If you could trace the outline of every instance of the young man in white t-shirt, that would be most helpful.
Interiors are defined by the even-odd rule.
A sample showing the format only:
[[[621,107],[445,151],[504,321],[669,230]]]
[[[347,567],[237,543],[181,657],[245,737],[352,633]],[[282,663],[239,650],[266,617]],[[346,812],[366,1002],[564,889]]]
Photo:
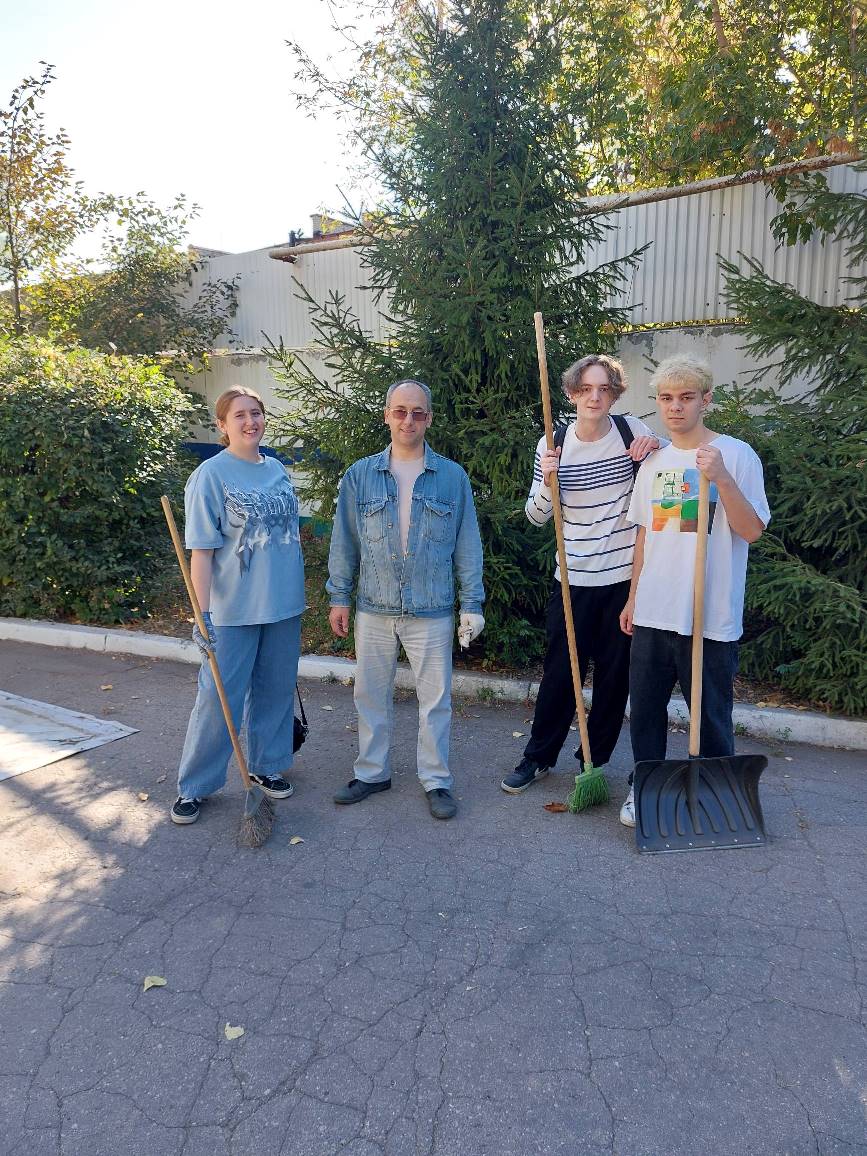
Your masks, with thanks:
[[[624,633],[632,637],[630,676],[630,732],[635,762],[665,759],[668,721],[667,705],[676,680],[690,701],[694,574],[700,472],[710,480],[710,518],[703,632],[704,642],[700,756],[725,757],[735,753],[732,721],[733,687],[742,622],[748,546],[759,538],[770,519],[760,459],[747,443],[705,427],[704,417],[711,400],[713,381],[709,367],[697,359],[682,355],[662,362],[651,379],[662,419],[672,443],[651,456],[639,470],[627,515],[638,527],[629,597],[619,620]],[[633,789],[620,810],[622,823],[635,826]]]
[[[636,529],[625,517],[634,480],[633,464],[660,445],[652,430],[637,418],[628,416],[622,433],[608,413],[627,387],[621,364],[608,356],[591,354],[577,361],[562,375],[566,397],[576,405],[576,420],[568,425],[561,447],[549,451],[544,437],[537,443],[532,485],[524,512],[533,525],[544,525],[554,514],[549,478],[557,472],[562,507],[570,593],[582,682],[590,659],[594,662],[593,703],[588,726],[592,760],[597,767],[608,762],[620,733],[628,692],[629,640],[620,631],[618,619],[628,593]],[[558,563],[547,612],[547,649],[530,738],[520,764],[502,780],[501,788],[509,794],[521,793],[555,766],[576,709]]]

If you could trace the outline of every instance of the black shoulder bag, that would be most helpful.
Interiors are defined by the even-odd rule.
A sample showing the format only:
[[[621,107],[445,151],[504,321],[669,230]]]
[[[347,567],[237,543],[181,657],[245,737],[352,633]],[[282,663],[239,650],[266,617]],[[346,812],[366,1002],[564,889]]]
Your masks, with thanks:
[[[625,416],[621,414],[610,414],[611,419],[619,432],[625,448],[628,452],[635,435]],[[570,423],[561,422],[554,428],[554,448],[562,448]],[[641,462],[632,461],[633,477],[637,475]]]
[[[293,752],[297,752],[306,740],[309,732],[309,727],[300,693],[296,682],[296,692],[298,699],[301,715],[300,719],[296,714],[294,718],[293,743]]]

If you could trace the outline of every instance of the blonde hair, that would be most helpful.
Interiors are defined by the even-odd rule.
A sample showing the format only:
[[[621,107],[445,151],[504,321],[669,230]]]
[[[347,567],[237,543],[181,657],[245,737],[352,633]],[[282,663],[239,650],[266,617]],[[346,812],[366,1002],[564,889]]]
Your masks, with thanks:
[[[666,384],[691,385],[697,387],[703,395],[713,391],[713,376],[709,365],[703,360],[688,354],[679,354],[661,361],[648,382],[656,394]]]
[[[606,355],[592,354],[584,357],[575,362],[564,371],[561,379],[564,390],[570,399],[576,395],[581,385],[581,378],[584,371],[592,366],[599,365],[606,371],[609,385],[615,398],[619,398],[625,391],[627,387],[627,380],[622,364],[613,358]]]
[[[215,406],[215,414],[218,421],[225,421],[233,400],[239,397],[249,396],[260,404],[264,415],[265,410],[263,400],[257,392],[247,387],[239,386],[233,386],[223,392],[217,399]],[[223,446],[229,446],[229,437],[223,432],[219,440]]]

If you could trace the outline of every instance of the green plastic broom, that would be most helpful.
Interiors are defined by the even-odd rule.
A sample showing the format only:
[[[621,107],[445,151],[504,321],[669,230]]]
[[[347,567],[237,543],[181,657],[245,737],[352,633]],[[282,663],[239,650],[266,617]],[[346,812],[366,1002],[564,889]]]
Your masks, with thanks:
[[[557,474],[553,474],[550,480],[564,614],[583,760],[583,770],[575,779],[575,786],[567,802],[570,811],[577,812],[594,805],[607,803],[609,796],[608,786],[602,770],[593,766],[592,762],[573,618],[563,526],[563,518]],[[546,440],[549,451],[554,449],[553,424],[548,379],[543,320],[542,314],[536,311],[534,317]]]

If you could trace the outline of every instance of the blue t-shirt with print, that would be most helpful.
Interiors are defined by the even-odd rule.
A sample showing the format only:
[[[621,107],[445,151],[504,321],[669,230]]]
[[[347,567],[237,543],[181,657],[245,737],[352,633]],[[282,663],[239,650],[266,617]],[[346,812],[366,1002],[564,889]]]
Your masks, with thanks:
[[[186,534],[187,549],[214,550],[210,605],[212,620],[218,626],[264,624],[299,615],[305,608],[303,561],[300,545],[297,498],[285,469],[275,458],[267,456],[257,463],[246,461],[225,450],[205,461],[190,475],[185,490]]]

